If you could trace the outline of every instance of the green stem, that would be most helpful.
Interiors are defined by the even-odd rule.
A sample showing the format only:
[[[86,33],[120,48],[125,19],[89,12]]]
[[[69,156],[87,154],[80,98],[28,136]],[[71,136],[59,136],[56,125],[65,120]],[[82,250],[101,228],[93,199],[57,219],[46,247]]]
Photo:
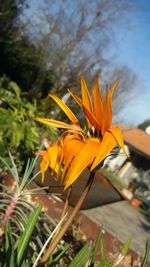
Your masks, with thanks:
[[[39,263],[38,267],[40,267],[44,266],[44,265],[58,244],[70,226],[78,212],[82,205],[85,199],[86,198],[91,187],[94,179],[95,173],[96,172],[91,172],[89,178],[85,187],[78,201],[71,214],[67,219],[67,220],[60,230],[59,232],[48,248],[46,252],[41,259],[40,263]]]

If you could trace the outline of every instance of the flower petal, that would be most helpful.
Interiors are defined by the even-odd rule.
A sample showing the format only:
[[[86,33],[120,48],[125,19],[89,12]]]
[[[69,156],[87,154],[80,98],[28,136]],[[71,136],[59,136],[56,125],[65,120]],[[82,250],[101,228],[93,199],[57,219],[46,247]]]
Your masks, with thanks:
[[[102,124],[103,114],[103,108],[104,110],[103,104],[104,106],[102,96],[100,91],[99,80],[98,78],[97,78],[92,91],[93,100],[93,104],[94,114],[96,118],[99,122],[101,124]]]
[[[58,168],[57,164],[58,162],[58,158],[59,146],[58,142],[55,143],[49,146],[47,150],[50,160],[50,162],[49,167],[55,171],[57,174],[58,172]]]
[[[105,131],[106,131],[111,127],[112,121],[112,97],[115,90],[119,82],[119,80],[116,80],[109,91],[107,91],[106,96],[106,102],[104,106],[104,113],[103,118],[102,129],[101,133],[102,131],[102,137],[105,133]]]
[[[64,182],[65,184],[65,189],[67,188],[77,179],[84,169],[91,165],[93,161],[99,150],[100,141],[96,138],[90,138],[92,139],[87,139],[87,141],[86,143],[75,158],[72,161],[68,171]]]
[[[76,117],[66,104],[56,96],[54,95],[49,94],[49,95],[59,106],[65,113],[72,122],[74,124],[79,125],[78,119]]]
[[[81,86],[82,100],[83,103],[90,112],[91,112],[93,111],[92,104],[89,92],[84,79],[81,75]]]
[[[84,113],[90,129],[92,124],[93,126],[94,124],[94,127],[99,129],[100,128],[100,124],[94,115],[94,114],[89,111],[83,103],[80,98],[76,96],[76,95],[69,91],[69,92],[71,95],[79,105],[83,111]],[[90,126],[89,124],[90,122]]]
[[[63,148],[64,152],[64,166],[62,176],[62,181],[65,176],[67,171],[68,170],[70,165],[72,161],[78,154],[81,150],[83,148],[84,144],[80,139],[73,138],[68,141],[67,139],[66,141]]]
[[[81,86],[82,102],[83,104],[87,109],[89,111],[92,113],[93,112],[92,103],[91,101],[89,92],[84,79],[81,75]],[[91,128],[91,126],[92,126],[90,121],[88,117],[87,118],[88,127]]]
[[[40,164],[40,166],[42,177],[42,182],[43,184],[44,180],[45,173],[48,168],[50,162],[49,161],[49,156],[47,151],[42,151],[42,155],[41,153],[42,157],[42,160]],[[40,151],[39,152],[40,154]]]
[[[99,151],[90,169],[90,171],[91,171],[97,167],[109,154],[115,146],[116,144],[116,140],[112,133],[108,132],[106,132],[99,147]]]
[[[40,164],[40,166],[42,177],[42,184],[44,182],[45,174],[45,173],[48,168],[48,163],[46,163],[43,159]]]
[[[129,156],[127,150],[126,150],[124,145],[123,138],[121,131],[118,127],[111,127],[109,130],[113,135],[119,145],[127,156],[128,158]]]
[[[81,131],[83,130],[79,127],[75,125],[70,125],[66,123],[52,119],[38,118],[35,119],[40,122],[49,126],[57,128],[61,128],[70,130],[74,130],[76,127],[76,130]]]

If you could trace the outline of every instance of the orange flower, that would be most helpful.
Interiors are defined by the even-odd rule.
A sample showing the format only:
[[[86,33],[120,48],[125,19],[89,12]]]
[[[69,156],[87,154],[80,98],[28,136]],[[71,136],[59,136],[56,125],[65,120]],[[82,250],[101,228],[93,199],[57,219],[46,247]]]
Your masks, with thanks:
[[[60,143],[56,143],[56,147],[59,148],[60,154],[56,160],[59,166],[59,174],[64,183],[65,188],[69,187],[79,176],[82,172],[87,166],[92,172],[98,165],[103,163],[103,161],[110,153],[117,144],[123,149],[126,154],[127,154],[125,150],[122,135],[120,129],[117,127],[112,127],[112,97],[115,90],[118,84],[118,80],[116,80],[110,89],[106,93],[106,100],[101,95],[98,77],[95,83],[92,92],[92,97],[91,97],[83,77],[81,77],[81,87],[82,99],[70,92],[71,95],[78,104],[83,111],[87,122],[87,126],[88,126],[86,131],[82,129],[77,118],[68,107],[67,105],[62,102],[59,98],[53,95],[49,95],[60,107],[66,114],[72,123],[68,124],[63,122],[51,119],[37,118],[38,121],[50,126],[66,129],[61,136],[61,147]],[[41,170],[43,174],[48,167],[49,166],[58,174],[56,165],[51,164],[51,161],[55,161],[55,153],[53,155],[51,146],[43,155],[43,159],[41,165]],[[46,159],[45,161],[44,156]]]
[[[59,139],[58,141],[53,144],[50,145],[47,149],[48,150],[41,151],[37,151],[35,154],[42,156],[42,160],[40,164],[40,167],[42,175],[42,182],[44,182],[44,177],[45,173],[47,170],[49,168],[55,172],[58,176],[60,166],[61,150],[61,143]]]

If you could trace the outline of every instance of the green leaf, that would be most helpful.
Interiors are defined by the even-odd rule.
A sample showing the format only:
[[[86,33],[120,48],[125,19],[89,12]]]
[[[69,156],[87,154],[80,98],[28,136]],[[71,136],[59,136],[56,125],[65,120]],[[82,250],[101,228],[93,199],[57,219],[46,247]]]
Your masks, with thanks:
[[[12,171],[14,174],[13,176],[18,184],[19,181],[19,177],[17,169],[15,162],[11,153],[9,151],[9,156],[11,161],[12,167]]]
[[[23,258],[25,252],[28,246],[29,241],[33,231],[39,215],[41,211],[42,207],[42,205],[39,205],[31,214],[28,221],[24,231],[23,232],[23,233],[19,239],[18,243],[17,252],[17,262],[19,266]]]
[[[106,254],[105,243],[103,238],[101,234],[100,238],[101,250],[101,256],[102,260],[101,261],[97,267],[112,267],[113,265],[113,263],[111,262]]]
[[[15,267],[14,260],[14,248],[12,236],[10,224],[8,223],[7,222],[5,229],[5,244],[6,258],[6,262],[5,267]]]
[[[68,267],[83,267],[87,262],[90,257],[92,249],[92,247],[87,243],[76,255],[73,259],[71,263],[70,263]]]
[[[97,236],[94,249],[92,259],[91,264],[94,265],[96,260],[97,255],[100,242],[101,234],[101,230],[100,230]]]
[[[124,256],[126,255],[128,251],[132,241],[132,237],[130,236],[125,243],[124,243],[122,248],[121,249],[120,253]]]
[[[103,237],[101,235],[101,240],[100,238],[101,244],[101,255],[103,261],[106,257],[105,246],[105,245]]]
[[[11,89],[12,88],[15,93],[18,99],[20,96],[20,88],[19,87],[15,82],[11,81],[10,84]]]
[[[105,258],[105,259],[100,262],[101,263],[96,266],[98,267],[113,267],[113,262],[112,264],[108,257]]]
[[[53,267],[54,265],[55,264],[59,262],[60,260],[66,253],[69,249],[69,245],[68,247],[64,248],[54,259],[52,255],[50,256],[48,264],[48,267]]]
[[[146,243],[145,247],[145,251],[143,259],[141,265],[141,267],[146,267],[147,263],[150,250],[150,240],[147,240]]]

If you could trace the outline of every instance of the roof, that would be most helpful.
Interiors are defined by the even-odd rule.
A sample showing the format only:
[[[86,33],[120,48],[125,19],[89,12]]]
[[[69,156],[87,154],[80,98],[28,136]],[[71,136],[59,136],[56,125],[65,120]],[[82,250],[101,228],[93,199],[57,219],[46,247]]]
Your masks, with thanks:
[[[123,135],[124,142],[128,145],[135,149],[141,153],[149,157],[150,159],[150,135],[143,131],[137,128],[134,128],[120,127],[122,131]]]

